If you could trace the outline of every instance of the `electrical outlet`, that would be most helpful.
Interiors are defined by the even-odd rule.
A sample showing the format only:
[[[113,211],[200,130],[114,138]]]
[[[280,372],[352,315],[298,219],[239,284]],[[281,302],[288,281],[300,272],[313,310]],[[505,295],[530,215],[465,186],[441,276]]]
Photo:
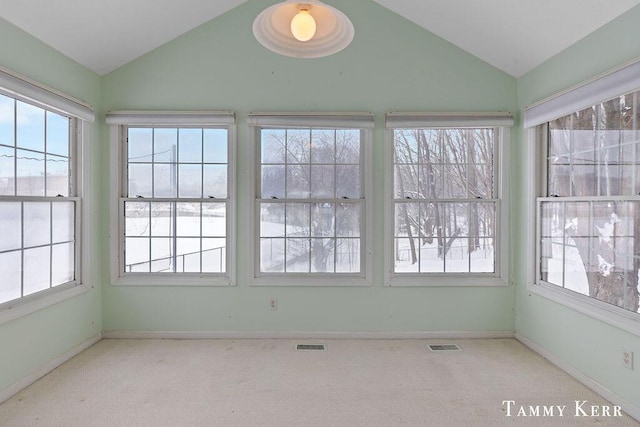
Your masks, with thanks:
[[[632,351],[627,349],[623,349],[622,356],[622,365],[627,368],[633,370],[633,353]]]
[[[269,306],[270,310],[275,311],[278,309],[278,302],[277,298],[271,297],[269,300]]]

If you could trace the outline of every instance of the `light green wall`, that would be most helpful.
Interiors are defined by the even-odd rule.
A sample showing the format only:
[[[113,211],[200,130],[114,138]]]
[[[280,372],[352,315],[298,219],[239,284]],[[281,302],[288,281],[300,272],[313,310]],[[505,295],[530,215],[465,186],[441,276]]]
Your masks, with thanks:
[[[48,362],[68,351],[102,330],[100,272],[96,271],[91,282],[92,288],[86,293],[34,313],[0,325],[0,390],[1,390],[37,371]],[[101,102],[100,77],[77,64],[4,20],[0,18],[0,65],[82,100],[99,106]],[[100,211],[96,205],[83,207],[91,210],[94,223],[89,228],[96,228],[100,220]],[[93,142],[96,146],[100,140],[100,125],[92,126]],[[86,249],[95,253],[99,251],[99,244],[96,240],[93,246]],[[97,185],[91,192],[96,195]],[[100,169],[100,165],[96,163],[95,168]]]
[[[631,371],[621,366],[622,347],[630,349],[635,353],[637,362],[640,352],[640,337],[611,326],[527,291],[526,282],[526,251],[524,239],[514,232],[514,270],[517,287],[516,296],[516,330],[588,376],[640,408],[640,368]],[[518,94],[520,110],[530,104],[640,56],[640,5],[618,18],[541,65],[518,80]],[[514,194],[525,194],[525,177],[519,173],[525,165],[525,138],[521,131],[520,140],[513,153],[514,167],[513,172]],[[514,230],[525,230],[528,225],[524,223],[525,199],[518,199],[514,206]]]
[[[0,19],[0,64],[98,106],[98,123],[93,127],[96,142],[95,174],[99,208],[92,206],[92,226],[98,237],[93,248],[101,262],[95,274],[102,276],[102,296],[98,287],[85,294],[0,326],[0,391],[101,330],[180,331],[323,331],[516,330],[632,403],[640,405],[639,370],[631,372],[620,366],[620,350],[624,345],[640,355],[639,338],[526,291],[525,263],[524,224],[524,199],[515,197],[525,191],[523,134],[516,132],[512,146],[512,274],[516,283],[516,313],[513,288],[387,288],[382,285],[382,194],[375,194],[374,285],[366,288],[318,288],[248,287],[246,259],[238,257],[239,285],[231,288],[111,287],[107,276],[108,206],[108,143],[100,112],[110,109],[230,109],[238,112],[239,171],[239,211],[246,213],[250,198],[247,193],[248,147],[245,117],[249,111],[374,111],[377,117],[374,157],[375,188],[382,188],[383,160],[383,113],[387,111],[521,111],[526,105],[640,55],[640,6],[634,9],[516,81],[516,80],[368,0],[357,0],[335,4],[353,19],[357,37],[348,49],[329,58],[310,60],[283,58],[264,49],[254,39],[250,31],[253,18],[272,1],[259,0],[248,3],[192,31],[101,79],[8,23]],[[246,216],[238,223],[239,255],[248,251]],[[268,311],[267,298],[279,298],[279,311]]]
[[[498,70],[369,0],[356,0],[335,4],[352,19],[356,30],[354,42],[344,51],[323,59],[291,59],[269,52],[254,39],[251,30],[253,18],[273,1],[250,1],[106,76],[103,81],[105,109],[229,109],[238,112],[238,178],[238,285],[230,288],[117,287],[104,283],[104,330],[176,331],[477,331],[514,329],[513,287],[475,288],[390,288],[383,286],[383,193],[376,191],[374,203],[374,284],[364,288],[322,288],[248,287],[246,273],[250,268],[242,255],[249,251],[247,228],[249,154],[246,114],[251,111],[374,111],[377,122],[374,138],[374,188],[383,189],[383,113],[390,111],[513,111],[516,107],[516,82],[514,78]],[[269,311],[268,297],[279,298],[279,311]],[[101,233],[106,238],[106,224]],[[105,143],[104,158],[108,155]]]

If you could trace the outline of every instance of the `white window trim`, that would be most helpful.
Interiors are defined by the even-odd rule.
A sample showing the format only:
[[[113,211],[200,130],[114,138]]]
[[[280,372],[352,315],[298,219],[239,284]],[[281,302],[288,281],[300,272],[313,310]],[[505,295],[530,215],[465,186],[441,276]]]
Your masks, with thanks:
[[[509,285],[509,198],[510,128],[513,124],[513,116],[509,113],[394,113],[386,113],[385,146],[385,184],[384,188],[385,208],[385,249],[384,253],[385,285],[397,287],[500,287]],[[499,171],[496,187],[498,203],[497,215],[499,239],[496,249],[496,273],[395,273],[393,257],[394,224],[393,181],[393,159],[394,155],[393,138],[394,129],[403,127],[416,128],[455,128],[492,127],[496,129],[497,154],[496,166]]]
[[[110,270],[110,283],[115,286],[166,286],[193,287],[234,286],[236,282],[236,235],[235,230],[236,218],[236,138],[235,113],[227,111],[111,111],[106,114],[106,123],[109,127],[110,159],[110,220],[109,224]],[[223,273],[153,273],[123,275],[121,270],[123,249],[123,236],[120,211],[120,201],[123,183],[122,162],[126,161],[123,157],[123,140],[126,136],[123,131],[126,126],[204,126],[213,125],[227,127],[229,147],[227,163],[229,180],[228,187],[227,234],[227,271]]]
[[[249,196],[250,247],[253,248],[248,255],[249,276],[248,280],[249,286],[317,287],[346,287],[371,286],[373,270],[372,262],[373,214],[373,137],[374,117],[373,113],[250,113],[246,121],[249,126],[250,162],[251,166]],[[364,232],[361,237],[363,246],[364,271],[359,274],[343,273],[296,273],[259,275],[259,253],[257,207],[258,155],[257,144],[260,140],[260,128],[270,126],[316,128],[361,129],[363,133],[362,145],[364,197],[365,214],[362,219]]]
[[[95,113],[91,105],[63,93],[10,70],[0,66],[0,87],[19,99],[23,99],[43,107],[90,122],[95,122]]]
[[[537,120],[533,115],[527,121],[527,114],[531,114],[528,110],[525,114],[525,151],[526,161],[523,172],[526,177],[526,200],[525,223],[529,225],[526,231],[526,267],[527,289],[530,293],[552,301],[640,337],[640,315],[593,298],[570,291],[555,285],[548,284],[540,280],[538,216],[537,211],[537,197],[543,195],[546,179],[546,164],[544,157],[547,142],[546,127],[537,122],[543,118],[548,119],[548,115],[540,115]],[[578,86],[579,92],[567,91],[536,104],[542,111],[547,107],[556,114],[569,114],[575,111],[565,111],[576,105],[587,107],[624,93],[607,92],[606,80],[596,78]],[[590,84],[597,84],[595,88],[604,98],[587,105],[583,105],[586,101],[591,102]],[[616,75],[617,70],[628,70],[624,66],[603,75],[604,78],[617,80],[620,75]],[[569,102],[562,108],[558,108],[557,100],[562,101],[565,94],[571,94],[572,98],[564,98]],[[583,95],[587,101],[572,97],[577,93]],[[613,88],[614,92],[619,90],[617,86]],[[553,104],[544,105],[548,101]],[[553,120],[558,116],[549,118]]]
[[[38,293],[7,302],[0,305],[0,325],[41,310],[83,294],[95,287],[96,275],[94,271],[96,253],[92,247],[95,233],[92,227],[84,225],[91,223],[91,211],[94,206],[94,199],[91,191],[93,184],[93,148],[91,127],[87,122],[77,118],[74,127],[71,131],[75,133],[76,167],[73,168],[76,175],[77,196],[80,200],[77,204],[76,212],[80,212],[76,225],[76,281],[42,291]]]

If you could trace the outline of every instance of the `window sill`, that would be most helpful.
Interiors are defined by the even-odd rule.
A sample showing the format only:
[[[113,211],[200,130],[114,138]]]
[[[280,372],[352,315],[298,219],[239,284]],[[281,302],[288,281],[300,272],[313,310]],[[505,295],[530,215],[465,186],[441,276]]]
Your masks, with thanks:
[[[206,276],[197,274],[191,275],[178,275],[173,273],[161,274],[146,274],[129,274],[112,281],[110,285],[117,286],[164,286],[187,287],[227,287],[235,285],[229,277],[223,276]]]
[[[421,275],[415,274],[392,275],[387,281],[385,285],[393,287],[505,287],[510,286],[502,278],[493,276],[481,276],[457,275],[423,274]]]
[[[54,288],[47,291],[45,293],[28,296],[22,299],[5,303],[0,306],[0,325],[4,324],[19,318],[80,295],[88,291],[88,287],[84,285],[70,285],[72,286]]]
[[[632,312],[591,298],[580,294],[565,290],[554,285],[542,284],[528,284],[528,290],[532,293],[560,304],[613,326],[640,337],[640,315]]]
[[[309,277],[309,275],[283,275],[275,274],[273,275],[267,275],[253,278],[250,282],[250,286],[272,286],[295,287],[364,287],[371,286],[371,282],[364,277],[347,275],[349,276],[322,275]]]

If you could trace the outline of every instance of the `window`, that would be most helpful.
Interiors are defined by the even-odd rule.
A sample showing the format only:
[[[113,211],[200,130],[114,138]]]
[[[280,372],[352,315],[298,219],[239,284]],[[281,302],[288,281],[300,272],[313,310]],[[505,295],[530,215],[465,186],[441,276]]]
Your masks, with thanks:
[[[232,196],[233,157],[231,123],[235,122],[232,113],[214,113],[195,116],[190,114],[113,112],[108,114],[107,123],[118,125],[122,161],[120,193],[118,208],[120,235],[117,271],[118,276],[189,276],[217,278],[229,284],[230,266],[230,233],[233,213]]]
[[[0,69],[0,235],[0,308],[13,310],[3,312],[3,320],[15,317],[17,312],[26,313],[36,308],[24,303],[39,300],[38,307],[43,307],[54,301],[49,296],[60,301],[60,295],[74,296],[78,291],[62,292],[81,285],[82,275],[80,270],[82,238],[80,225],[82,172],[80,154],[82,121],[78,118],[93,121],[93,113],[88,106],[4,69]],[[20,304],[21,310],[14,310]]]
[[[527,155],[529,205],[527,221],[536,224],[535,233],[529,233],[529,270],[533,283],[529,285],[529,290],[632,333],[638,334],[640,281],[640,93],[640,62],[635,61],[535,104],[524,111],[524,127],[529,129]]]
[[[640,281],[640,92],[632,92],[588,107],[548,122],[544,125],[546,141],[545,159],[546,169],[544,197],[538,197],[539,256],[539,278],[541,282],[592,298],[635,313],[639,312]]]
[[[256,128],[257,175],[255,193],[256,249],[256,277],[285,276],[310,277],[324,275],[347,278],[363,278],[367,276],[367,175],[369,171],[370,135],[373,119],[371,115],[352,116],[284,116],[252,115],[249,120]]]
[[[425,277],[449,276],[487,278],[491,284],[504,284],[498,280],[502,276],[500,254],[503,249],[504,217],[503,212],[502,163],[505,150],[503,140],[506,130],[502,123],[511,124],[511,117],[482,118],[482,123],[478,123],[479,119],[466,115],[450,118],[439,115],[407,116],[398,113],[387,115],[387,126],[390,132],[389,175],[389,258],[390,282],[398,284],[440,284],[435,282],[424,281]]]

